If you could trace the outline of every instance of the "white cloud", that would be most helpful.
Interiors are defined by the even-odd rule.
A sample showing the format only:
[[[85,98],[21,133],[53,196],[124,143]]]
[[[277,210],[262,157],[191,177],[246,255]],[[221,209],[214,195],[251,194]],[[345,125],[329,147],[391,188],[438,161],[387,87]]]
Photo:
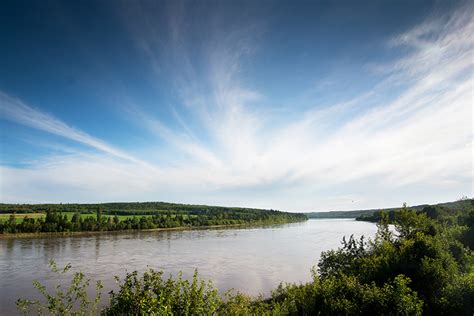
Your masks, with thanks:
[[[87,134],[87,133],[69,126],[62,121],[50,115],[33,108],[27,105],[21,101],[6,94],[0,91],[0,114],[3,118],[40,130],[64,137],[73,140],[114,156],[120,158],[134,162],[139,162],[141,161],[124,152],[111,146],[100,140]]]
[[[39,161],[29,169],[2,167],[1,195],[3,201],[64,201],[64,197],[74,200],[94,201],[107,200],[171,200],[183,202],[269,207],[296,210],[335,208],[347,209],[397,205],[405,200],[412,204],[437,201],[473,194],[473,147],[472,114],[474,80],[472,74],[473,68],[474,24],[464,7],[441,17],[434,17],[418,26],[388,41],[392,49],[402,45],[412,48],[408,54],[378,68],[387,76],[371,90],[363,92],[344,103],[306,112],[296,119],[278,118],[278,124],[265,108],[259,106],[265,96],[247,86],[241,75],[242,61],[252,50],[251,31],[231,32],[228,38],[217,37],[208,46],[208,73],[198,75],[182,43],[183,29],[182,18],[172,23],[172,37],[177,55],[185,61],[176,81],[187,111],[194,116],[209,139],[199,139],[176,109],[174,115],[182,129],[172,129],[157,118],[137,107],[129,110],[127,116],[167,143],[181,159],[167,167],[156,165],[148,168],[141,160],[4,94],[0,94],[2,116],[22,124],[68,138],[88,145],[107,155],[86,156],[82,154],[54,157]],[[368,97],[390,93],[393,85],[404,88],[397,95],[371,108],[363,107]],[[153,45],[146,45],[147,54],[154,54]],[[355,114],[348,118],[345,114],[348,110]],[[151,144],[152,150],[163,152]]]

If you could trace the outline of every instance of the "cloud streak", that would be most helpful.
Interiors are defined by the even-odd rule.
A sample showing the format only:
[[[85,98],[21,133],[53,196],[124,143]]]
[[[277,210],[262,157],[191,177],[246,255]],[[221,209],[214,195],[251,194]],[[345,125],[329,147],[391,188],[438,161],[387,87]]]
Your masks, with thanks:
[[[94,201],[107,200],[160,200],[279,208],[288,210],[347,209],[398,205],[407,200],[412,203],[435,202],[473,194],[473,138],[472,123],[474,22],[464,7],[442,16],[433,16],[419,25],[387,41],[388,49],[409,48],[408,52],[388,63],[370,66],[384,77],[371,88],[342,103],[312,109],[286,117],[275,111],[264,91],[252,88],[242,75],[244,61],[251,58],[256,47],[253,28],[240,28],[230,32],[215,32],[196,56],[204,56],[204,70],[197,68],[186,47],[189,31],[184,23],[185,9],[178,7],[169,27],[174,54],[170,57],[161,55],[151,24],[148,32],[142,32],[140,24],[129,28],[140,35],[140,46],[149,57],[158,77],[172,58],[172,65],[177,66],[172,79],[182,102],[171,110],[177,124],[173,127],[139,105],[127,108],[126,115],[129,120],[166,144],[164,149],[152,143],[145,149],[136,149],[140,153],[154,152],[159,156],[169,150],[171,156],[166,167],[157,162],[146,163],[125,152],[1,92],[0,109],[3,117],[21,124],[70,139],[96,149],[99,153],[87,156],[80,154],[45,158],[29,169],[2,167],[2,201],[50,200],[59,201],[49,192],[60,186],[62,199]],[[146,12],[140,10],[140,20],[151,21]],[[379,102],[372,106],[365,106],[371,97]],[[29,196],[22,196],[19,192],[29,192]],[[47,183],[43,188],[36,183]],[[129,17],[128,22],[137,20]]]
[[[139,163],[143,164],[143,162],[124,152],[82,131],[72,127],[60,120],[52,116],[27,105],[20,100],[12,97],[0,91],[0,114],[2,118],[10,120],[23,125],[63,137],[84,144],[102,152],[109,154],[115,157],[127,160],[131,162]]]

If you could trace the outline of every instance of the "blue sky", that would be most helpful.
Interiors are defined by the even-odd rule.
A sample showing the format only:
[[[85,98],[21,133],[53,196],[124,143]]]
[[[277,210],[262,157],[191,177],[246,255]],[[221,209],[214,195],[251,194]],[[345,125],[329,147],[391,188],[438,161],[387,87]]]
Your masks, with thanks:
[[[473,195],[473,85],[474,23],[471,17],[472,3],[452,1],[330,1],[314,2],[274,1],[2,1],[0,15],[0,193],[0,202],[64,202],[157,201],[260,207],[294,211],[361,209],[448,201]]]

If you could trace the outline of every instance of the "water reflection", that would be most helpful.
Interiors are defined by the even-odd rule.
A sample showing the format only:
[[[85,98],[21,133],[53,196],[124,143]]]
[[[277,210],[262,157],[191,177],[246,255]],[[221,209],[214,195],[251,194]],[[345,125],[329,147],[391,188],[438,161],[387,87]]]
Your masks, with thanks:
[[[102,279],[107,289],[114,287],[113,275],[124,275],[125,271],[142,270],[149,268],[159,269],[174,274],[182,270],[185,277],[189,277],[196,268],[203,277],[212,279],[215,285],[222,291],[232,288],[254,295],[267,293],[281,282],[305,282],[310,280],[310,268],[318,262],[321,251],[339,247],[343,236],[353,234],[357,236],[364,235],[371,238],[377,229],[374,224],[349,220],[309,220],[309,222],[267,227],[251,228],[215,229],[184,231],[165,231],[116,233],[85,236],[0,239],[0,315],[17,313],[14,303],[19,297],[34,298],[36,293],[30,283],[36,279],[44,283],[51,285],[64,280],[49,272],[48,263],[50,259],[54,259],[60,267],[70,262],[75,269],[83,271],[93,279]]]

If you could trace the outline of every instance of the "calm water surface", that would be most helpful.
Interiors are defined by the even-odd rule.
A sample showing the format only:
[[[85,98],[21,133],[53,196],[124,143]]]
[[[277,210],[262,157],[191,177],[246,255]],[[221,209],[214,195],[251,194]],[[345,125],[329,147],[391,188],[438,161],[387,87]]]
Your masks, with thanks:
[[[185,276],[190,276],[196,267],[202,277],[213,280],[214,284],[222,291],[232,288],[254,295],[261,294],[266,295],[281,282],[305,282],[311,279],[310,268],[316,264],[322,251],[339,247],[343,236],[351,235],[373,237],[376,231],[375,224],[348,219],[318,219],[300,223],[253,228],[214,229],[182,231],[160,231],[101,234],[88,236],[0,239],[0,315],[18,315],[14,302],[19,298],[36,298],[37,294],[32,285],[33,279],[49,285],[64,281],[49,271],[48,262],[53,259],[61,266],[71,262],[74,270],[80,270],[94,280],[102,280],[107,290],[114,288],[113,275],[123,276],[126,271],[153,269],[163,270],[168,274],[183,271]]]

